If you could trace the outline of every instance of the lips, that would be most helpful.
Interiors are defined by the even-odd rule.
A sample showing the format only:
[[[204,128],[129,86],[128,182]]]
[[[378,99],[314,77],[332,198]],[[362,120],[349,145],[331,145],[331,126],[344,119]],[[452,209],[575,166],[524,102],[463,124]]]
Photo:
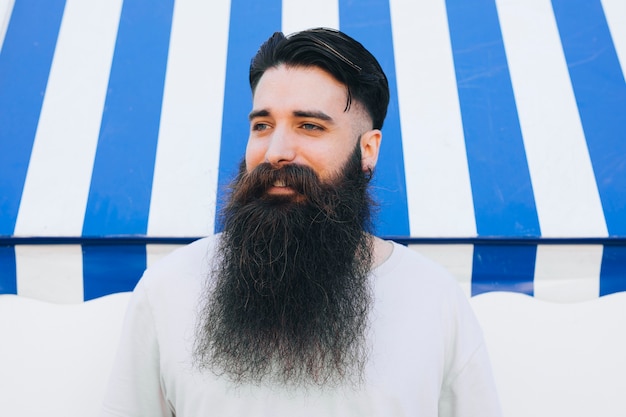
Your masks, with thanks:
[[[275,180],[267,191],[270,194],[282,195],[293,194],[297,192],[292,186],[288,185],[285,180]]]
[[[295,188],[293,184],[285,179],[277,179],[272,182],[270,187],[266,190],[267,195],[283,199],[287,199],[292,202],[303,201],[305,197]]]

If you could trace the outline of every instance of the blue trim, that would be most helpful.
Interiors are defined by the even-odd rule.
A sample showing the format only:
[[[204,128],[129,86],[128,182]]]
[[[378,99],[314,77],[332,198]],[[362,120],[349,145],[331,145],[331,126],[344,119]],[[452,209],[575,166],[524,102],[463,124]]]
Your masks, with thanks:
[[[626,236],[626,85],[624,77],[604,14],[600,0],[553,0],[553,7],[584,131],[594,171],[609,234],[615,236]]]
[[[468,160],[475,210],[477,231],[480,236],[541,236],[530,176],[499,22],[494,0],[447,0],[449,24]]]
[[[605,246],[603,251],[602,264],[600,275],[600,296],[623,291],[626,291],[626,246]]]
[[[379,61],[388,78],[391,97],[387,117],[382,130],[383,134],[381,153],[372,185],[372,194],[379,206],[378,215],[375,222],[375,234],[380,235],[410,235],[407,195],[399,111],[394,53],[389,0],[371,0],[364,4],[348,0],[339,0],[340,29],[363,44]]]
[[[221,231],[223,227],[218,214],[222,211],[226,197],[226,188],[238,171],[239,164],[243,158],[249,133],[248,115],[251,109],[251,95],[249,85],[249,68],[251,59],[264,41],[281,28],[281,22],[282,4],[281,0],[266,0],[262,1],[248,0],[232,0],[229,30],[229,37],[223,113],[218,182],[217,205],[215,227],[215,232]]]
[[[554,238],[532,237],[464,237],[456,238],[452,237],[448,238],[416,238],[410,237],[390,236],[392,237],[383,237],[405,245],[416,244],[439,245],[449,245],[468,244],[477,245],[486,244],[496,246],[503,246],[514,245],[518,246],[539,245],[598,245],[621,246],[626,246],[626,237],[590,238]]]
[[[49,75],[65,5],[64,0],[20,0],[15,3],[0,54],[0,235],[11,235],[14,231],[28,167]]]
[[[15,254],[15,250],[14,246],[4,246],[0,246],[0,294],[17,294],[17,279]]]
[[[113,293],[119,292],[132,291],[146,268],[146,245],[127,245],[101,246],[83,245],[83,251],[84,287],[84,297],[85,301]]]
[[[484,244],[474,246],[471,289],[472,296],[491,291],[508,291],[534,295],[534,273],[536,257],[536,246],[518,245],[510,245],[504,246]]]
[[[524,237],[520,238],[500,237],[448,238],[416,238],[397,236],[380,236],[384,239],[392,240],[403,245],[465,245],[470,244],[474,245],[485,244],[501,246],[515,245],[519,246],[540,245],[585,245],[626,246],[626,237],[584,238],[544,238]],[[84,237],[80,236],[47,236],[25,237],[16,236],[4,237],[0,236],[0,246],[27,245],[63,245],[78,244],[101,245],[138,244],[187,244],[204,237],[202,236],[189,236],[185,237],[134,235],[117,235],[111,236]]]
[[[111,234],[146,234],[149,211],[151,192],[166,68],[173,8],[173,0],[126,0],[123,5],[103,116],[83,228],[83,236],[93,236]]]
[[[193,242],[194,238],[156,238],[119,236],[107,238],[77,238],[68,237],[46,238],[13,238],[0,240],[0,294],[17,294],[15,254],[14,245],[21,245],[83,245],[84,271],[90,271],[90,278],[84,280],[84,295],[86,300],[121,291],[129,291],[133,289],[146,267],[146,244],[187,244]],[[533,295],[533,279],[537,244],[604,244],[604,249],[600,281],[600,296],[626,290],[626,239],[523,239],[515,241],[503,240],[494,242],[489,239],[479,239],[474,240],[472,295],[490,291],[512,291]],[[423,242],[418,239],[396,239],[398,243],[404,244],[437,243],[445,244],[470,243],[468,242]]]

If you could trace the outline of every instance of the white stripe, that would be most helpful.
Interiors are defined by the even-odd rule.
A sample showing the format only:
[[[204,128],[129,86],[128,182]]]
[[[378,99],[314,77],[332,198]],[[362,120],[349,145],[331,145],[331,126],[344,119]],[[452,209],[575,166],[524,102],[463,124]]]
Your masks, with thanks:
[[[622,0],[601,0],[608,25],[612,35],[612,39],[622,68],[622,73],[626,78],[626,1]]]
[[[79,0],[68,0],[66,4],[31,157],[14,234],[48,236],[52,235],[75,236],[81,234],[102,115],[121,8],[121,0],[100,0],[87,2]]]
[[[200,2],[188,0],[182,0],[175,3],[156,160],[148,226],[148,234],[152,236],[203,236],[213,231],[216,201],[221,132],[228,38],[229,2]]]
[[[282,5],[282,31],[287,35],[297,31],[317,27],[339,28],[339,11],[338,0],[321,0],[313,1],[291,0],[283,0]]]
[[[410,244],[409,247],[442,266],[456,279],[467,297],[471,297],[471,283],[473,263],[473,245],[469,244],[447,245]]]
[[[444,0],[415,2],[407,0],[390,1],[402,136],[405,166],[411,236],[447,237],[476,235],[473,203],[460,109]]]
[[[1,52],[4,40],[9,23],[11,17],[14,4],[14,0],[0,0],[0,52]]]
[[[534,296],[541,299],[558,302],[576,302],[599,298],[600,274],[603,250],[602,245],[538,245],[535,270],[534,289]]]
[[[17,295],[58,303],[81,303],[84,299],[82,257],[82,249],[80,245],[15,245],[17,280]]]
[[[594,175],[567,67],[550,1],[546,0],[528,0],[521,2],[514,0],[497,0],[497,4],[512,82],[530,171],[542,236],[547,237],[601,237],[607,235],[607,229]]]

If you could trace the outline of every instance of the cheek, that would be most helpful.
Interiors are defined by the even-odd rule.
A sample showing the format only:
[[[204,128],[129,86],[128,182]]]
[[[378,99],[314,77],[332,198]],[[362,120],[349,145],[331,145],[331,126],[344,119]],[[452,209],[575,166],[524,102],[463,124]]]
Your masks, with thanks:
[[[344,166],[352,152],[352,150],[347,148],[340,148],[334,147],[329,149],[325,149],[321,152],[317,153],[314,155],[311,154],[309,160],[314,169],[320,177],[322,179],[327,180],[336,176]]]
[[[245,159],[247,170],[249,171],[264,161],[265,155],[265,151],[261,145],[260,147],[258,143],[248,142],[246,149],[245,155]]]

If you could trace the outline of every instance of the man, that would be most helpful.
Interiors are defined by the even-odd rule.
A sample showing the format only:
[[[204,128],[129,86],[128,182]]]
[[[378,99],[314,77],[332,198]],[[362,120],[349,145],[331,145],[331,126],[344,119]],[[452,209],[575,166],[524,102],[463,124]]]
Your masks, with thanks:
[[[277,32],[262,45],[250,66],[250,83],[253,95],[248,146],[223,215],[224,233],[202,239],[172,254],[146,272],[134,291],[102,415],[119,416],[482,416],[501,415],[481,332],[466,299],[452,278],[414,251],[371,235],[368,185],[377,161],[389,96],[387,80],[377,61],[362,45],[339,31],[315,28],[286,37]]]

